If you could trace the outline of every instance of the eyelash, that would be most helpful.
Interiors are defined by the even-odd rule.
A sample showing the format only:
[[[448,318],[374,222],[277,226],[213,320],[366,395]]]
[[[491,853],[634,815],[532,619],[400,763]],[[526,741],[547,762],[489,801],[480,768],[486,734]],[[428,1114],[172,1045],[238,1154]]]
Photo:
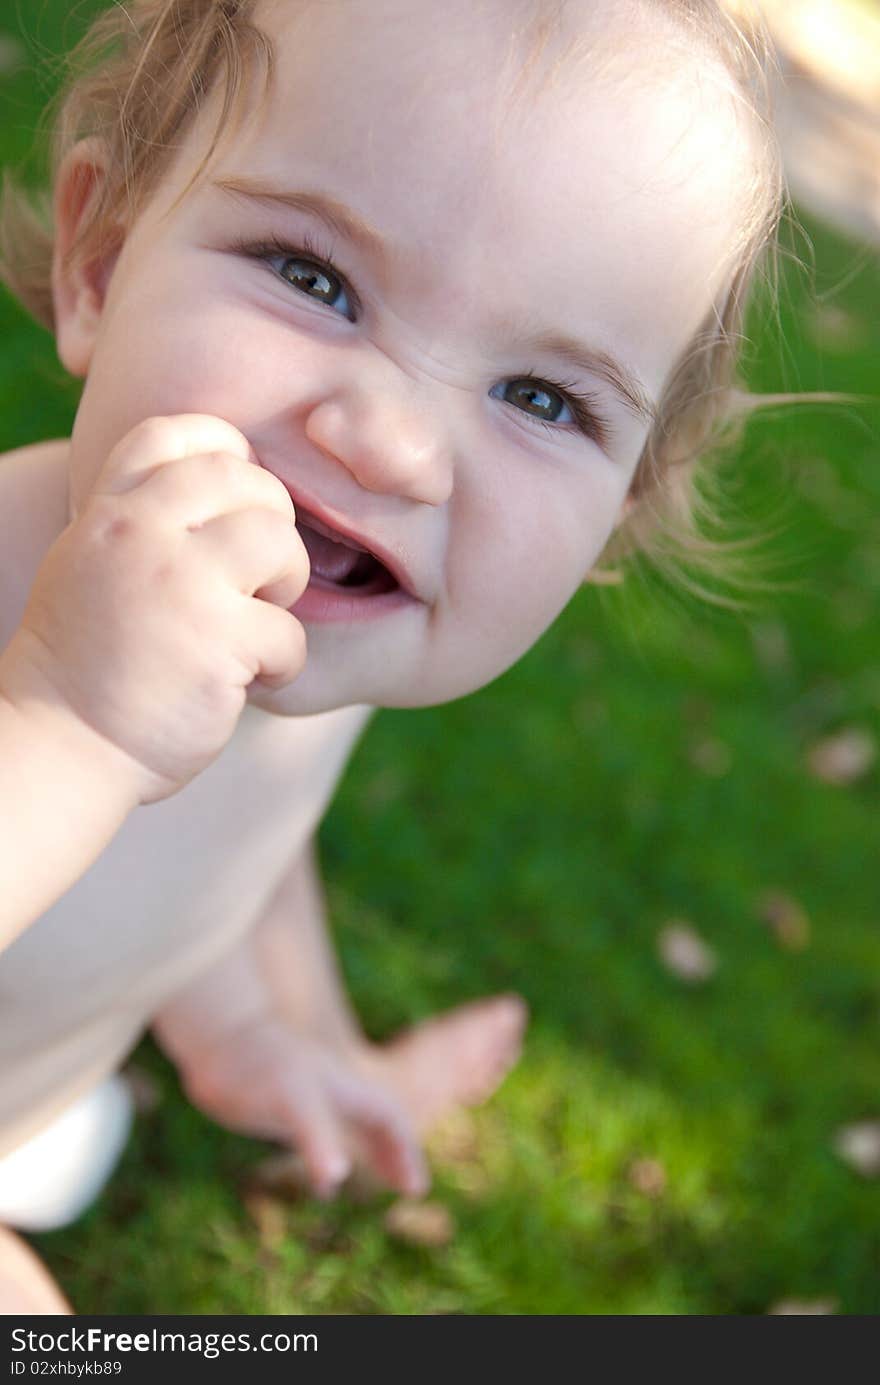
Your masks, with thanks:
[[[547,387],[561,396],[570,409],[580,430],[604,450],[608,449],[611,436],[610,424],[597,412],[594,397],[579,391],[574,384],[557,382],[545,375],[540,375],[534,371],[529,371],[515,377],[517,382],[532,382],[541,387]],[[554,424],[532,415],[526,415],[540,426],[555,433],[565,429],[565,425]]]
[[[248,258],[265,260],[274,257],[301,258],[313,261],[321,268],[330,271],[342,284],[353,306],[360,307],[360,301],[345,276],[336,266],[332,253],[318,245],[307,231],[301,236],[301,244],[296,246],[275,236],[256,243],[237,241],[231,249]],[[548,387],[560,396],[570,409],[579,429],[603,450],[608,450],[611,434],[610,424],[597,411],[594,397],[578,390],[574,384],[558,382],[545,375],[530,370],[513,378],[518,382],[532,382],[539,387]],[[533,422],[555,434],[566,430],[564,426],[526,414]]]

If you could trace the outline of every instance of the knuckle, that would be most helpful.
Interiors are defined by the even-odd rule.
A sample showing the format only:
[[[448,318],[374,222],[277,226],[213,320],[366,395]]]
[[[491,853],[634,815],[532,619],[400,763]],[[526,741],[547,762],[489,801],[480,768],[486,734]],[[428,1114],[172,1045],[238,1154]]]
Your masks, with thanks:
[[[221,484],[227,486],[235,485],[241,480],[244,463],[241,458],[228,451],[220,449],[216,449],[205,452],[200,459],[202,465],[212,484]]]
[[[272,527],[273,534],[284,553],[289,553],[292,558],[307,557],[300,535],[288,517],[275,509],[265,510],[266,520]]]
[[[295,518],[292,500],[285,486],[267,470],[249,463],[239,463],[247,469],[239,473],[254,499],[254,503],[274,517],[274,521],[292,528],[292,522]]]
[[[233,487],[235,470],[234,460],[224,453],[200,453],[180,456],[170,462],[162,469],[163,485],[172,484],[175,498],[186,503],[201,503],[207,495],[215,495],[229,491]]]
[[[127,435],[123,442],[142,448],[150,452],[162,453],[169,450],[173,451],[179,443],[179,431],[170,418],[163,416],[152,416],[139,422]]]
[[[160,417],[151,417],[136,424],[110,449],[100,473],[99,481],[114,486],[127,472],[150,468],[172,459],[180,453],[180,437],[171,420]]]
[[[96,494],[91,497],[88,505],[80,517],[80,522],[89,541],[111,547],[128,546],[138,533],[139,526],[134,516],[119,504],[119,496]]]
[[[178,565],[172,560],[165,560],[158,563],[152,574],[152,582],[159,588],[166,588],[177,580],[180,575]]]
[[[250,444],[242,432],[233,424],[218,415],[199,413],[180,416],[181,426],[186,428],[198,442],[201,451],[223,450],[232,452],[243,461],[250,455]]]
[[[263,484],[267,490],[289,514],[291,518],[295,517],[295,509],[292,497],[284,483],[271,472],[264,468],[260,468],[259,473],[264,479]]]

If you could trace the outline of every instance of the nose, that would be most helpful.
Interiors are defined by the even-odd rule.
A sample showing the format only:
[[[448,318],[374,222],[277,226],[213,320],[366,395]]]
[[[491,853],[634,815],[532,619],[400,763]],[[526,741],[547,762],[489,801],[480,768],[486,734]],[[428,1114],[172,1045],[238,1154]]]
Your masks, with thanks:
[[[453,480],[451,457],[439,430],[407,388],[398,381],[388,385],[373,381],[369,389],[351,384],[329,391],[310,408],[304,429],[309,440],[331,458],[341,463],[363,488],[373,492],[404,497],[434,506],[444,505],[451,495]]]

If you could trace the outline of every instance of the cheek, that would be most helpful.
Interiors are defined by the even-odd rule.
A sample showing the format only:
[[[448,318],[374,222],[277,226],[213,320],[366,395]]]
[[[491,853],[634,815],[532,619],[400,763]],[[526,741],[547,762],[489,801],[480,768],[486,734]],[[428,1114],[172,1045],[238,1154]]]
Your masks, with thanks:
[[[231,303],[212,302],[208,293],[189,303],[183,298],[165,305],[152,315],[146,314],[121,346],[125,357],[122,363],[118,354],[109,367],[118,377],[121,364],[126,370],[131,396],[162,407],[166,412],[199,410],[222,412],[224,401],[227,408],[270,391],[282,382],[281,357],[290,357],[290,335],[285,340],[286,351],[282,351],[282,335],[276,328]],[[296,375],[288,369],[285,382],[289,388]],[[138,322],[137,307],[129,311],[129,321]]]
[[[460,560],[451,564],[451,597],[462,614],[479,613],[477,635],[510,645],[515,658],[545,631],[577,591],[609,536],[620,500],[606,464],[592,473],[543,472],[534,462],[517,475],[514,467],[508,467],[507,484],[494,487],[469,508],[468,521],[455,529]]]
[[[256,438],[268,420],[295,409],[327,367],[311,342],[295,336],[289,328],[220,300],[212,303],[210,295],[164,294],[161,299],[145,295],[121,296],[99,340],[89,369],[73,432],[72,494],[79,505],[110,451],[136,424],[148,417],[181,413],[202,413],[222,417]]]

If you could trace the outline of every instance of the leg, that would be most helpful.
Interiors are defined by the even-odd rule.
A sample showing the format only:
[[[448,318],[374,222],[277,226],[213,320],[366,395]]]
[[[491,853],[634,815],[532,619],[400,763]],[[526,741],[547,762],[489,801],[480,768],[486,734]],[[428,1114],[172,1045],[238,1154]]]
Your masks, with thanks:
[[[450,1110],[487,1100],[517,1059],[526,1022],[526,1007],[518,996],[505,995],[474,1002],[428,1020],[383,1044],[372,1044],[363,1033],[348,1002],[326,930],[324,900],[312,847],[297,854],[280,886],[245,938],[177,994],[153,1020],[153,1034],[177,1067],[189,1098],[213,1119],[232,1129],[291,1144],[301,1152],[314,1190],[327,1194],[341,1181],[340,1167],[365,1160],[387,1185],[404,1192],[425,1182],[418,1138]]]
[[[367,1043],[348,1002],[329,939],[324,898],[315,843],[310,843],[255,931],[254,944],[278,1008],[298,1031],[320,1040],[342,1054],[348,1053],[367,1074],[391,1088],[419,1131],[425,1133],[451,1109],[481,1103],[492,1095],[519,1057],[527,1016],[526,1004],[517,995],[501,995],[466,1004],[429,1019],[380,1045]]]
[[[73,1310],[41,1262],[26,1243],[6,1228],[0,1227],[0,1315],[70,1315]]]
[[[417,1129],[424,1132],[450,1109],[487,1100],[517,1060],[527,1019],[525,1003],[516,995],[503,995],[473,1002],[427,1020],[384,1044],[371,1044],[363,1034],[346,995],[328,933],[325,904],[314,843],[309,843],[294,861],[272,900],[246,940],[170,1002],[154,1020],[154,1034],[162,1047],[181,1069],[237,1016],[244,1019],[268,1006],[298,1034],[321,1044],[351,1066],[387,1086],[397,1096]]]

